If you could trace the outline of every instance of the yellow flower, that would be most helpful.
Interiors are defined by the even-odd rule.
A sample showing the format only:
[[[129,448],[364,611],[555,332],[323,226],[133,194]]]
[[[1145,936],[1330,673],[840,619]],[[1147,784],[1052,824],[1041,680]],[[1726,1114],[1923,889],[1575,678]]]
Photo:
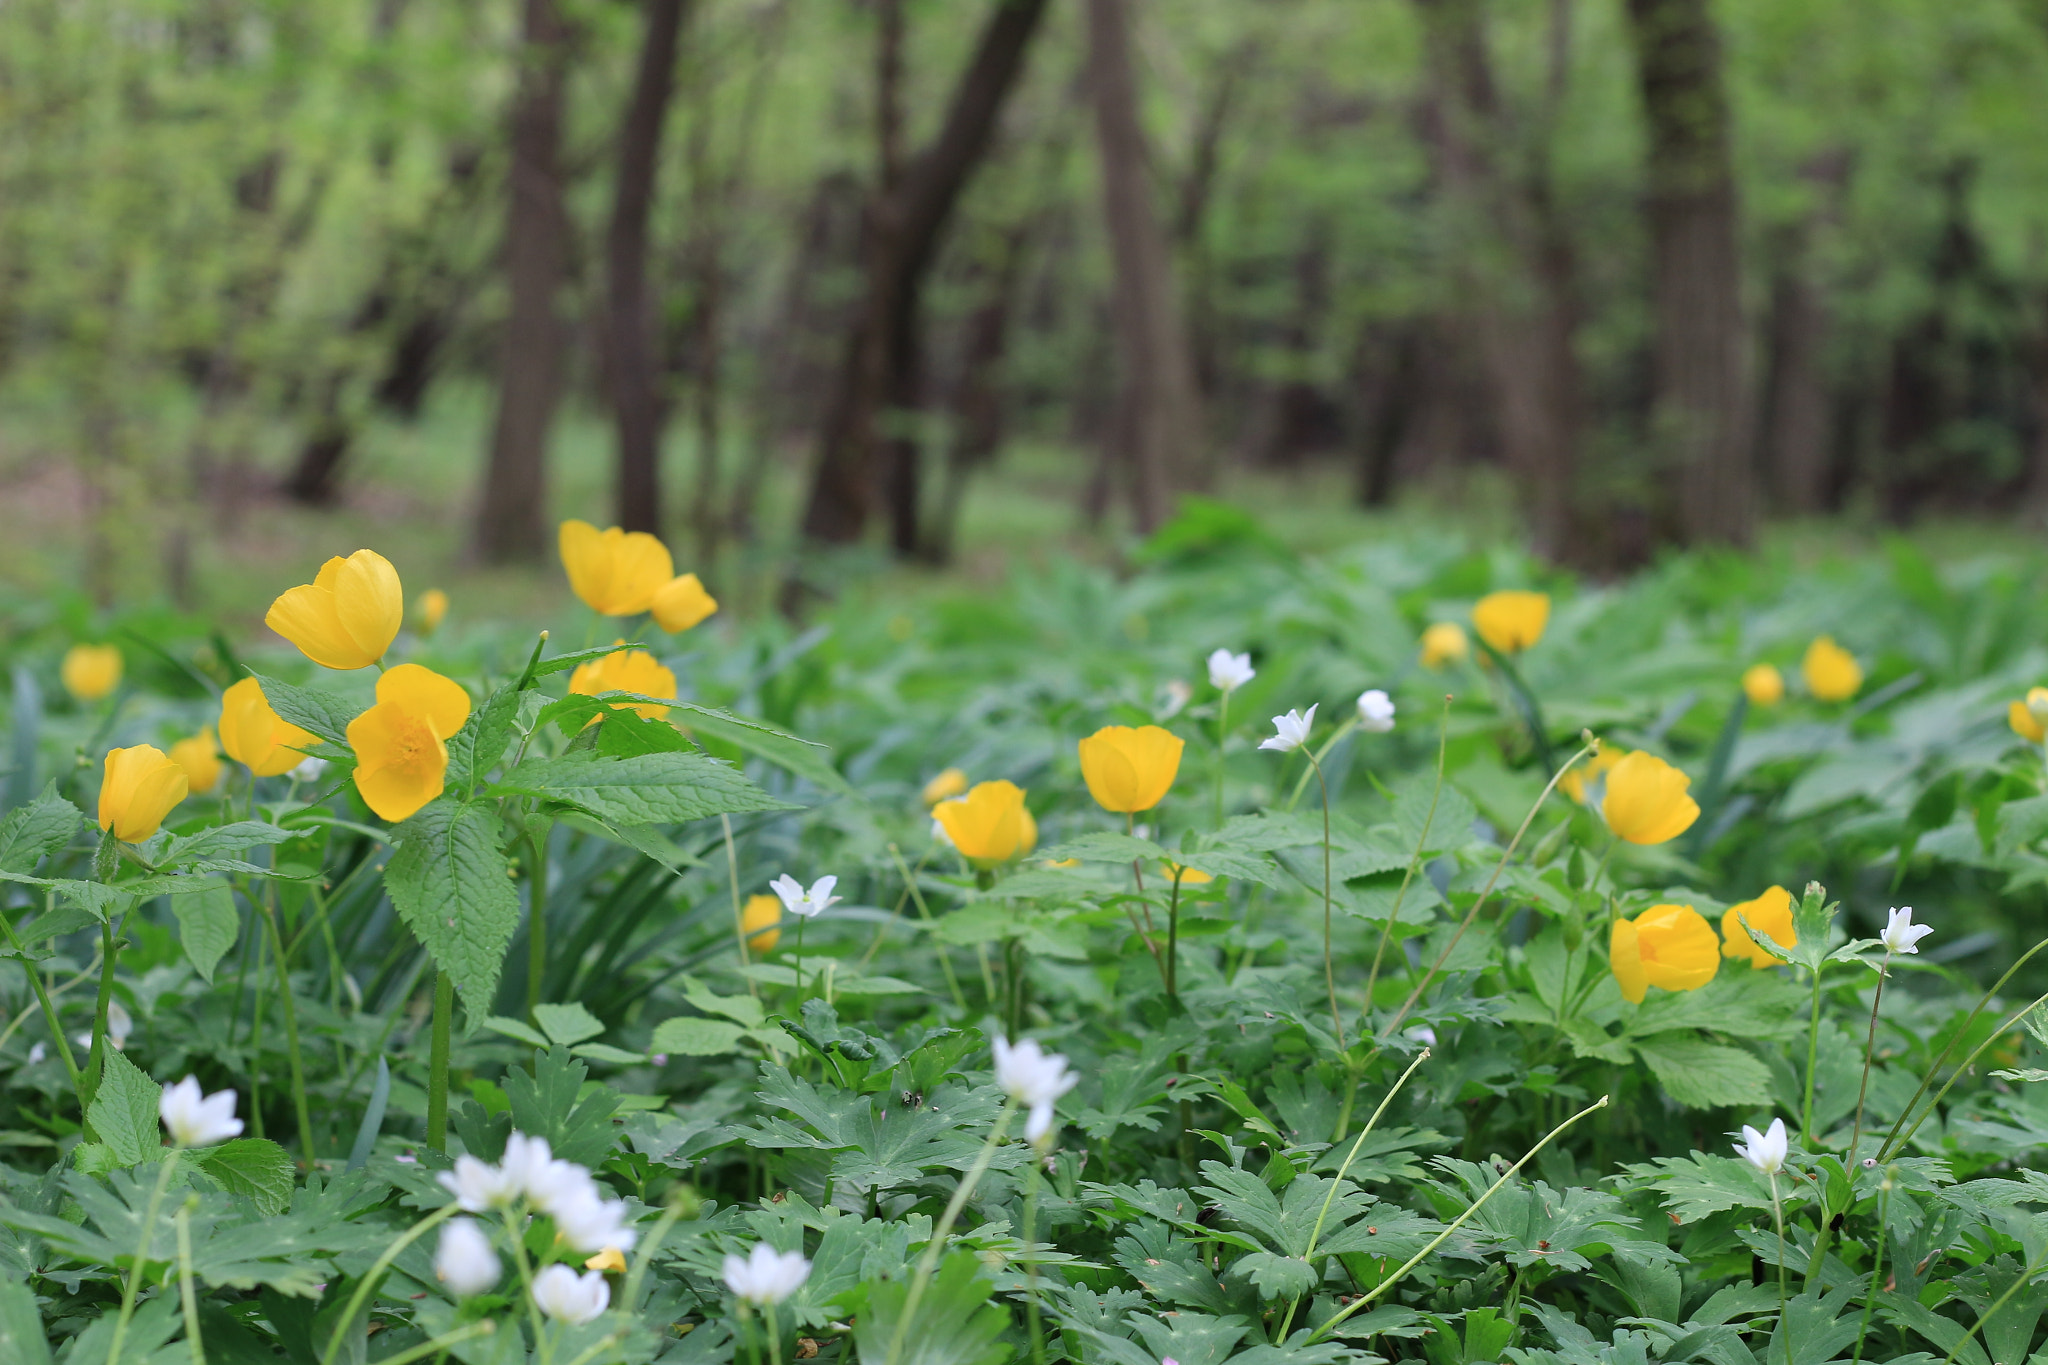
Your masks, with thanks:
[[[1163,799],[1176,777],[1185,742],[1159,726],[1132,727],[1106,726],[1078,743],[1080,766],[1090,794],[1105,810],[1120,813],[1132,813],[1151,809]]]
[[[1213,875],[1193,868],[1187,868],[1170,860],[1163,860],[1161,865],[1163,873],[1169,882],[1173,881],[1177,875],[1180,886],[1189,887],[1212,883],[1214,879]]]
[[[63,685],[80,702],[91,702],[109,695],[119,683],[123,673],[123,656],[116,646],[79,644],[72,647],[63,658],[60,672]]]
[[[652,614],[662,629],[671,633],[681,633],[690,629],[716,612],[720,604],[705,589],[695,573],[686,573],[672,579],[655,592],[650,603]]]
[[[364,548],[345,558],[331,557],[319,571],[313,584],[291,588],[272,603],[264,622],[318,664],[342,671],[368,667],[381,660],[404,621],[404,600],[401,582],[393,566],[378,553]]]
[[[448,759],[445,741],[461,729],[469,714],[471,700],[460,685],[419,665],[404,664],[387,671],[378,681],[377,703],[351,721],[346,734],[358,760],[354,781],[366,804],[381,817],[392,822],[404,820],[443,793]]]
[[[432,635],[445,618],[449,607],[449,598],[445,591],[438,588],[431,588],[422,593],[416,603],[416,614],[420,624],[420,633],[424,636]]]
[[[1690,777],[1663,760],[1644,751],[1634,751],[1618,762],[1608,774],[1601,811],[1611,829],[1622,839],[1640,845],[1662,844],[1676,837],[1694,824],[1701,810],[1688,793]]]
[[[319,743],[318,737],[281,719],[269,705],[258,681],[254,677],[242,679],[224,690],[218,730],[221,744],[228,756],[248,767],[254,776],[273,776],[286,772],[304,759],[303,751]]]
[[[964,771],[956,767],[949,767],[930,780],[922,790],[922,800],[927,807],[965,793],[969,786],[969,780]]]
[[[1829,636],[1823,634],[1812,642],[1803,658],[1802,671],[1809,691],[1816,699],[1832,702],[1847,700],[1855,695],[1862,683],[1863,673],[1853,656],[1841,647]]]
[[[607,1246],[600,1252],[588,1258],[584,1263],[586,1270],[593,1270],[616,1274],[624,1274],[627,1268],[622,1250],[616,1247]]]
[[[751,951],[764,954],[773,950],[780,938],[779,923],[783,915],[782,903],[777,896],[770,894],[755,894],[746,901],[742,916],[742,927],[747,933],[746,943]]]
[[[1550,597],[1546,594],[1527,591],[1498,591],[1482,597],[1471,612],[1474,626],[1484,641],[1499,654],[1511,654],[1534,646],[1544,634],[1550,609]]]
[[[213,732],[209,727],[198,735],[175,742],[170,749],[168,757],[186,771],[189,794],[203,794],[211,791],[219,780],[222,769]]]
[[[569,689],[570,693],[595,696],[610,692],[626,692],[640,695],[673,698],[678,694],[674,673],[659,663],[650,653],[638,650],[619,650],[577,667],[572,674]],[[666,714],[668,708],[651,703],[631,707],[646,719],[657,720]]]
[[[965,795],[940,802],[933,808],[933,816],[961,855],[977,867],[992,867],[1029,852],[1036,842],[1036,826],[1025,804],[1025,791],[1005,779],[977,784]]]
[[[1421,638],[1420,662],[1426,667],[1436,669],[1450,663],[1464,660],[1469,655],[1469,640],[1463,627],[1456,622],[1436,622],[1427,627]]]
[[[1559,777],[1558,788],[1580,804],[1588,804],[1605,775],[1619,763],[1629,752],[1611,744],[1603,744],[1601,750],[1583,762],[1568,769]]]
[[[1777,961],[1745,931],[1742,921],[1746,918],[1749,925],[1784,948],[1794,947],[1797,941],[1792,916],[1792,900],[1789,890],[1775,884],[1754,899],[1731,906],[1724,914],[1722,923],[1723,955],[1729,958],[1749,958],[1757,970],[1777,965]]]
[[[1689,991],[1703,986],[1715,976],[1720,961],[1718,940],[1710,924],[1690,906],[1657,904],[1633,920],[1617,919],[1611,928],[1610,965],[1625,999],[1640,1005],[1649,985],[1672,991]]]
[[[2018,736],[2038,744],[2048,737],[2048,688],[2036,687],[2030,689],[2025,700],[2012,702],[2008,710],[2008,719],[2011,728]]]
[[[99,828],[112,831],[116,838],[133,844],[147,839],[157,831],[167,813],[188,795],[188,779],[185,769],[152,745],[112,749],[105,757],[98,811]]]
[[[1741,679],[1741,686],[1750,703],[1759,707],[1769,707],[1778,704],[1784,696],[1785,686],[1783,676],[1775,666],[1767,663],[1757,663],[1744,672]]]
[[[656,595],[675,577],[671,555],[659,539],[643,532],[626,532],[616,526],[601,532],[582,520],[563,521],[559,533],[560,552],[575,595],[600,614],[617,616],[634,615],[649,609]]]

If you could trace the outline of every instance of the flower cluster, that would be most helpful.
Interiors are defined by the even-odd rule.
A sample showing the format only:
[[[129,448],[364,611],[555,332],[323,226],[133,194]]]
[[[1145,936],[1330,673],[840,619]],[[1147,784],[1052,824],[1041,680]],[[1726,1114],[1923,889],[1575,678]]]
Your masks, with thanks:
[[[623,1201],[608,1200],[585,1167],[553,1157],[546,1139],[513,1132],[508,1139],[502,1161],[495,1165],[466,1154],[457,1158],[454,1169],[437,1177],[464,1210],[473,1213],[509,1210],[523,1203],[528,1212],[550,1216],[560,1237],[578,1252],[597,1253],[608,1247],[631,1249],[637,1236],[628,1225],[629,1211]]]

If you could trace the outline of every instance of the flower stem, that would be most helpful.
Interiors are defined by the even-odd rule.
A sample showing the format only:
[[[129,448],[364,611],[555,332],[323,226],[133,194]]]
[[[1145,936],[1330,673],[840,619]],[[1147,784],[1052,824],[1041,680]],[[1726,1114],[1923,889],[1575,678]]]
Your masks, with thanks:
[[[535,1347],[542,1365],[551,1365],[553,1348],[542,1312],[533,1294],[534,1273],[526,1252],[520,1227],[511,1208],[506,1208],[503,1213],[504,1223],[514,1256],[515,1266],[519,1274],[535,1341]],[[333,1365],[328,1361],[323,1361],[321,1365]]]
[[[1030,1258],[1026,1263],[1027,1286],[1027,1321],[1032,1365],[1044,1365],[1044,1348],[1039,1297],[1037,1259],[1034,1242],[1035,1214],[1041,1176],[1036,1154],[1029,1163],[1022,1225],[1024,1252]]]
[[[1786,1304],[1787,1300],[1785,1263],[1786,1259],[1784,1221],[1776,1171],[1771,1171],[1769,1176],[1778,1241],[1777,1271],[1779,1311],[1778,1318],[1778,1330],[1785,1343],[1787,1365],[1792,1365],[1792,1349],[1790,1325],[1786,1318]]]
[[[266,923],[274,960],[286,1032],[288,1061],[296,1118],[300,1132],[300,1144],[307,1167],[311,1169],[315,1159],[314,1136],[307,1096],[299,1039],[294,991],[291,984],[284,945],[277,918],[273,890],[267,890],[260,907]]]
[[[904,878],[911,901],[917,908],[922,919],[929,925],[933,920],[913,874],[905,864],[897,847],[892,843],[889,848],[899,872]],[[964,1016],[968,1009],[948,952],[941,946],[936,954],[958,1009]]]
[[[1346,1044],[1340,1009],[1335,988],[1332,942],[1332,867],[1330,799],[1323,771],[1316,756],[1304,747],[1303,751],[1307,756],[1317,778],[1322,797],[1323,815],[1324,911],[1323,936],[1326,982],[1338,1052],[1344,1051]]]
[[[84,1070],[80,1096],[82,1113],[90,1108],[100,1083],[104,1066],[104,1052],[107,1046],[107,1028],[112,998],[115,966],[119,947],[119,921],[110,921],[102,925],[102,949],[101,972],[87,1062]]]
[[[728,858],[728,869],[736,938],[740,960],[743,966],[750,965],[748,938],[745,930],[735,843],[730,814],[721,814],[724,842]],[[750,995],[758,998],[759,988],[751,975],[744,973]]]
[[[899,1358],[909,1326],[943,1252],[944,1243],[973,1189],[990,1164],[1015,1110],[1015,1100],[1009,1100],[998,1116],[973,1164],[954,1192],[917,1263],[902,1311],[893,1334],[885,1365],[895,1365]]]
[[[798,916],[794,964],[796,975],[796,1007],[800,1019],[804,995],[803,954],[803,943],[808,916]]]
[[[162,1200],[179,1159],[178,1148],[160,1155],[158,1175],[147,1203],[138,1245],[123,1292],[119,1311],[111,1336],[106,1359],[107,1365],[120,1365],[123,1344],[133,1315],[141,1278],[148,1259]]]
[[[2044,994],[2013,1015],[2001,1026],[1990,1033],[1972,1051],[1903,1136],[1896,1138],[1897,1146],[1903,1147],[1938,1107],[1948,1092],[1961,1077],[1966,1074],[1985,1050],[2020,1024],[2030,1012],[2048,1002],[2048,994]],[[1886,1148],[1881,1150],[1878,1159],[1885,1160],[1890,1156],[1894,1139],[1888,1137]],[[1906,1116],[1911,1110],[1911,1105],[1900,1117],[1897,1124],[1903,1124]],[[1964,1031],[1969,1027],[1966,1019]],[[1920,1097],[1916,1094],[1915,1103]]]
[[[1866,1052],[1848,1155],[1851,1166],[1855,1161],[1865,1109],[1868,1081],[1874,1056],[1874,1036],[1891,953],[1888,949],[1878,974],[1866,1043]]]
[[[1170,1007],[1175,1014],[1180,1012],[1180,1004],[1177,992],[1177,952],[1179,901],[1184,869],[1176,865],[1173,872],[1169,904],[1169,924],[1166,957],[1165,985]],[[1013,1036],[1018,1026],[1012,1022]]]
[[[452,978],[446,971],[437,971],[433,997],[429,1069],[427,1146],[438,1152],[445,1152],[447,1123],[451,1021],[454,991]]]
[[[1893,1185],[1891,1173],[1888,1169],[1880,1185],[1880,1196],[1872,1271],[1857,1339],[1857,1343],[1852,1365],[1860,1365],[1869,1323],[1880,1288],[1888,1226],[1887,1218],[1889,1198]]]
[[[196,1202],[188,1196],[186,1204],[180,1208],[174,1217],[177,1241],[181,1304],[187,1341],[192,1365],[207,1365],[202,1339],[192,1269],[192,1254],[189,1221],[190,1210]]]
[[[1376,984],[1390,939],[1408,890],[1419,867],[1440,799],[1446,767],[1448,714],[1452,696],[1446,693],[1440,722],[1439,747],[1435,781],[1429,808],[1394,902],[1382,930],[1369,973],[1365,994],[1365,1008],[1369,1016],[1373,1008]]]
[[[2030,1261],[2022,1272],[2002,1294],[1988,1306],[1966,1333],[1960,1338],[1943,1359],[1940,1365],[1951,1365],[1965,1345],[1969,1343],[1991,1318],[2021,1288],[2029,1284],[2048,1259],[2048,1252],[2044,1252],[2042,1256]]]
[[[435,1226],[460,1211],[460,1206],[452,1202],[420,1220],[393,1241],[358,1281],[322,1353],[320,1365],[333,1365],[341,1349],[345,1329],[354,1319],[389,1267],[406,1248]]]
[[[529,830],[526,840],[529,852],[528,887],[529,913],[529,952],[527,990],[527,1020],[537,1028],[536,1017],[537,1006],[543,1002],[543,980],[547,962],[547,841],[545,834]]]
[[[20,940],[7,916],[0,912],[0,932],[4,932],[8,943],[17,954],[36,996],[59,1056],[65,1067],[80,1103],[81,1115],[85,1104],[82,1088],[82,1077],[62,1028],[61,1021],[43,977],[28,960]]]
[[[1225,747],[1228,731],[1228,714],[1232,688],[1224,688],[1221,695],[1217,732],[1216,767],[1214,802],[1214,824],[1220,830],[1224,819]]]
[[[1813,971],[1812,999],[1801,1128],[1802,1137],[1810,1149],[1815,1147],[1817,1141],[1812,1129],[1817,1060],[1817,1041],[1821,1007],[1821,968],[1817,965]]]
[[[2044,938],[2017,959],[1977,1002],[1959,1029],[1952,1033],[1949,1041],[1922,1080],[1908,1104],[1902,1109],[1887,1137],[1878,1159],[1886,1160],[1899,1138],[1900,1130],[1932,1083],[1934,1076],[1962,1038],[1968,1035],[1977,1017],[2019,969],[2034,956],[2048,946],[2048,938]]]

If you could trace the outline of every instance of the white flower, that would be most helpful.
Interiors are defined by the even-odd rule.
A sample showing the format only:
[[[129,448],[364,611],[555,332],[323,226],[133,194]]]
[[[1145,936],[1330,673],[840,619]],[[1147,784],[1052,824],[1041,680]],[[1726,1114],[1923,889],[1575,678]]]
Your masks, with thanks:
[[[1371,733],[1383,733],[1394,730],[1396,707],[1385,691],[1378,689],[1369,689],[1358,698],[1357,704],[1359,728]]]
[[[1313,725],[1317,706],[1312,704],[1305,714],[1297,710],[1291,710],[1284,716],[1272,718],[1277,734],[1261,742],[1260,750],[1292,751],[1303,746]]]
[[[1766,1132],[1760,1133],[1753,1127],[1744,1124],[1742,1131],[1744,1140],[1735,1144],[1736,1151],[1760,1172],[1772,1176],[1784,1168],[1788,1150],[1788,1139],[1783,1119],[1774,1119]]]
[[[782,901],[788,913],[805,918],[815,917],[841,898],[831,894],[836,884],[836,876],[826,876],[819,879],[807,891],[793,878],[785,873],[770,884],[770,888]]]
[[[437,1179],[455,1198],[460,1207],[471,1213],[482,1213],[511,1206],[522,1194],[521,1182],[503,1169],[467,1154],[457,1157],[452,1171],[439,1173]]]
[[[754,1244],[748,1258],[729,1253],[723,1261],[723,1279],[728,1288],[741,1299],[758,1307],[779,1304],[804,1283],[812,1268],[812,1263],[796,1251],[777,1253],[765,1241]]]
[[[1067,1070],[1065,1056],[1058,1054],[1045,1054],[1035,1040],[1027,1039],[1013,1046],[999,1035],[992,1043],[997,1083],[1012,1100],[1030,1109],[1025,1131],[1026,1140],[1035,1143],[1051,1132],[1055,1100],[1078,1083],[1079,1075]]]
[[[1888,951],[1894,954],[1917,954],[1917,941],[1934,930],[1930,925],[1915,925],[1912,921],[1912,907],[1890,909],[1887,927],[1881,936],[1881,940]]]
[[[197,1079],[189,1075],[179,1083],[164,1086],[159,1107],[161,1118],[176,1147],[187,1148],[214,1145],[239,1135],[243,1130],[243,1123],[234,1117],[236,1095],[233,1090],[226,1090],[204,1097]]]
[[[496,1285],[501,1275],[501,1266],[487,1237],[475,1221],[467,1218],[455,1218],[442,1228],[434,1261],[436,1276],[457,1298],[465,1298],[485,1292]]]
[[[632,1249],[638,1236],[625,1225],[631,1214],[623,1201],[605,1199],[596,1184],[586,1176],[583,1185],[554,1200],[549,1210],[559,1233],[576,1251],[595,1254],[611,1247],[623,1252]]]
[[[1210,655],[1207,662],[1209,677],[1212,685],[1219,690],[1228,692],[1251,681],[1256,675],[1248,653],[1232,654],[1228,649],[1219,648]]]
[[[48,1051],[46,1044],[39,1041],[32,1045],[27,1056],[27,1064],[32,1065],[39,1064],[46,1059]]]
[[[1434,1029],[1426,1025],[1418,1025],[1404,1031],[1404,1036],[1427,1047],[1434,1048],[1438,1043],[1438,1039]]]
[[[602,1314],[609,1305],[610,1292],[602,1271],[592,1270],[579,1275],[568,1265],[557,1263],[548,1266],[534,1277],[531,1294],[535,1303],[549,1318],[573,1324],[587,1323]]]
[[[317,780],[327,765],[325,760],[313,757],[308,757],[288,771],[290,776],[295,782],[308,783]]]

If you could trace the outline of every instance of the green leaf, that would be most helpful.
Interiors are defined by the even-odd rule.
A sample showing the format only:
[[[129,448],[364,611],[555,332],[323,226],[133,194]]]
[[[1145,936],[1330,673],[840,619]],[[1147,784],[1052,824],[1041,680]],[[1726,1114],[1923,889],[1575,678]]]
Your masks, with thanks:
[[[712,991],[700,981],[687,976],[682,979],[686,999],[691,1005],[708,1014],[722,1015],[750,1028],[759,1026],[765,1018],[764,1008],[758,999],[749,995],[721,996]]]
[[[1277,889],[1284,884],[1271,860],[1263,855],[1243,853],[1219,849],[1208,849],[1190,853],[1183,853],[1176,860],[1186,867],[1218,877],[1230,877]]]
[[[617,707],[607,715],[598,728],[597,751],[601,757],[624,758],[652,753],[691,752],[697,748],[676,726],[665,720],[649,719],[630,709]]]
[[[600,659],[618,651],[643,648],[638,642],[625,642],[616,644],[591,647],[572,651],[536,662],[532,669],[532,676],[538,678],[573,669],[583,663]]]
[[[581,1004],[572,1002],[568,1004],[541,1004],[534,1007],[533,1012],[536,1022],[554,1044],[569,1046],[597,1036],[604,1031],[604,1025]]]
[[[564,801],[620,826],[676,823],[719,814],[795,808],[766,794],[732,766],[699,753],[671,752],[613,760],[581,752],[553,759],[526,762],[509,774],[500,785],[501,790]]]
[[[1684,1106],[1695,1108],[1769,1103],[1770,1072],[1758,1058],[1740,1049],[1714,1044],[1691,1032],[1675,1032],[1634,1040],[1635,1048],[1671,1098]]]
[[[1473,802],[1448,781],[1443,782],[1439,792],[1437,774],[1432,770],[1416,771],[1397,785],[1393,800],[1395,824],[1401,846],[1413,853],[1419,847],[1425,854],[1463,847],[1472,838],[1471,828],[1478,815]]]
[[[21,1280],[0,1280],[0,1359],[15,1365],[49,1365],[51,1357],[46,1334],[40,1318],[35,1293]]]
[[[1792,960],[1812,971],[1818,971],[1826,959],[1832,937],[1833,922],[1840,904],[1827,902],[1825,888],[1815,881],[1807,885],[1801,901],[1794,911],[1795,945],[1789,951]]]
[[[711,1056],[727,1054],[736,1051],[739,1040],[745,1036],[745,1030],[737,1024],[724,1021],[694,1017],[676,1017],[665,1021],[654,1030],[650,1046],[651,1052],[690,1056]]]
[[[218,962],[234,944],[238,935],[240,921],[231,888],[226,881],[210,878],[200,887],[175,893],[169,897],[170,907],[179,925],[181,943],[200,976],[210,984]]]
[[[265,699],[281,719],[336,744],[347,746],[346,726],[365,708],[332,694],[305,689],[262,675],[251,675],[257,678]]]
[[[515,1129],[547,1138],[556,1157],[589,1167],[598,1167],[613,1149],[612,1117],[619,1104],[619,1095],[605,1086],[592,1087],[588,1095],[581,1092],[589,1070],[566,1050],[557,1046],[537,1055],[532,1074],[516,1068],[505,1074],[504,1085]]]
[[[105,1048],[102,1075],[87,1116],[92,1135],[110,1151],[121,1168],[131,1167],[155,1156],[162,1148],[159,1132],[159,1107],[163,1090],[119,1050]]]
[[[198,1154],[198,1165],[231,1192],[248,1197],[266,1217],[278,1216],[289,1207],[294,1184],[294,1163],[283,1148],[271,1140],[240,1137]]]
[[[1009,1358],[1010,1351],[999,1339],[1009,1323],[1009,1314],[989,1301],[994,1285],[979,1273],[980,1263],[972,1253],[958,1250],[946,1257],[909,1321],[904,1321],[909,1289],[907,1278],[870,1284],[866,1311],[856,1316],[854,1336],[861,1365],[996,1365]],[[900,1351],[891,1348],[900,1339]]]
[[[1771,1187],[1766,1177],[1747,1162],[1740,1159],[1695,1151],[1685,1158],[1659,1158],[1653,1162],[1624,1164],[1623,1187],[1653,1191],[1668,1210],[1686,1224],[1712,1213],[1731,1208],[1772,1209]],[[1781,1191],[1788,1204],[1802,1196],[1803,1181],[1781,1181]]]
[[[449,762],[445,778],[448,789],[465,792],[488,773],[500,760],[509,746],[522,695],[520,691],[507,687],[494,692],[480,708],[474,709],[461,729],[447,741]]]
[[[16,808],[0,820],[0,870],[31,874],[41,861],[67,844],[84,821],[83,813],[70,802],[56,795],[55,786],[51,783],[33,802]]]
[[[1134,860],[1147,861],[1167,860],[1172,857],[1164,847],[1151,841],[1108,831],[1095,831],[1062,843],[1037,855],[1041,859],[1051,861],[1073,860],[1130,864]]]
[[[286,829],[264,821],[247,820],[206,829],[190,836],[171,838],[157,862],[160,868],[168,869],[204,859],[216,858],[255,846],[278,845],[303,835],[306,831]]]
[[[470,1010],[480,1016],[492,1002],[503,960],[519,918],[519,903],[499,841],[499,820],[490,806],[461,804],[445,797],[429,804],[392,832],[401,844],[386,868],[385,884],[394,906],[442,970],[449,972]]]
[[[549,1041],[542,1033],[519,1020],[493,1015],[484,1018],[481,1023],[484,1028],[511,1037],[540,1049],[549,1047]]]

